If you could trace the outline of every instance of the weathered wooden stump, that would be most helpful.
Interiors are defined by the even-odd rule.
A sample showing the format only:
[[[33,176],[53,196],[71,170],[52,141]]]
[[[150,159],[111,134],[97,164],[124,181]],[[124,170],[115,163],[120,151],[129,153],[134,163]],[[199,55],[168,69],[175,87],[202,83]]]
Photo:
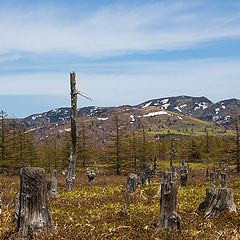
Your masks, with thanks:
[[[225,211],[236,212],[237,212],[236,206],[234,202],[233,197],[232,190],[229,188],[206,188],[206,193],[205,200],[201,203],[200,204],[198,209],[198,213],[202,214],[205,218],[210,218],[217,217],[222,213]]]
[[[15,208],[17,224],[17,231],[20,236],[31,236],[40,232],[49,230],[52,226],[52,222],[48,208],[47,195],[47,189],[44,169],[40,168],[26,167],[28,168],[22,168],[20,172],[20,188],[19,197],[15,201]]]
[[[183,166],[180,168],[180,187],[186,187],[187,185],[188,176],[188,172],[187,167]]]
[[[228,178],[227,180],[227,174],[222,172],[220,174],[220,183],[222,188],[223,188],[227,186],[227,182]]]
[[[52,169],[51,172],[51,177],[49,189],[49,193],[48,191],[50,197],[54,198],[58,197],[57,186],[57,171],[54,169]]]
[[[161,187],[160,208],[160,219],[157,226],[157,232],[161,230],[175,230],[180,229],[180,217],[177,213],[177,189],[176,185],[177,184],[172,181],[172,174],[172,172],[165,173],[164,179],[161,183]]]
[[[88,168],[87,167],[86,174],[88,178],[88,183],[91,184],[94,182],[94,177],[95,179],[96,173],[93,171],[95,170],[92,170]]]
[[[126,192],[129,193],[135,192],[137,187],[137,174],[133,173],[129,173],[127,176],[127,185]]]
[[[144,162],[142,165],[141,180],[142,185],[149,185],[151,183],[152,173],[152,165],[149,163]]]
[[[165,177],[166,179],[165,174],[166,174],[165,171],[161,170],[160,173],[160,183],[158,191],[154,197],[155,198],[156,198],[160,199],[161,195],[161,184],[165,182]]]
[[[216,172],[210,172],[210,185],[212,186],[216,186],[217,180],[217,176]]]

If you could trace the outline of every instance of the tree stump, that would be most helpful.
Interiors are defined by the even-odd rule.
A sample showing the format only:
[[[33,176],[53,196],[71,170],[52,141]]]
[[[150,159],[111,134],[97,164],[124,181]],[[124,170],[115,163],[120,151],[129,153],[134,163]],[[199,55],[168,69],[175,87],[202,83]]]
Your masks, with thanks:
[[[165,173],[164,181],[161,183],[161,187],[160,208],[160,219],[157,226],[157,232],[161,230],[175,230],[180,229],[180,217],[177,213],[177,190],[176,183],[172,182],[172,174],[172,172]]]
[[[227,174],[222,172],[220,174],[220,183],[222,188],[226,187],[227,185]]]
[[[171,166],[169,170],[171,172],[172,178],[175,178],[176,176],[176,168],[173,166]]]
[[[151,183],[152,171],[152,165],[148,163],[144,162],[142,165],[141,181],[142,185],[149,185]]]
[[[15,199],[15,203],[18,207],[18,214],[16,214],[17,226],[17,230],[19,235],[24,237],[31,236],[40,232],[49,230],[52,226],[52,222],[48,208],[47,195],[47,189],[44,169],[38,168],[26,167],[28,168],[22,168],[20,172],[20,187],[19,198]],[[15,210],[16,212],[16,206]]]
[[[165,182],[165,177],[166,179],[165,174],[166,174],[164,170],[163,172],[161,169],[160,174],[160,183],[159,188],[157,194],[153,197],[156,198],[160,199],[161,195],[161,184]]]
[[[51,178],[50,183],[49,196],[53,198],[54,198],[58,197],[57,186],[57,177],[56,179],[57,171],[54,169],[52,169],[51,172]]]
[[[210,185],[212,186],[216,186],[217,179],[216,172],[210,172]]]
[[[237,212],[236,206],[233,199],[232,189],[228,188],[206,188],[206,193],[205,200],[201,203],[200,204],[198,209],[198,213],[202,214],[205,218],[210,218],[217,217],[222,213],[225,211],[236,212]]]
[[[96,173],[92,170],[88,168],[87,167],[86,174],[88,178],[88,183],[91,184],[94,182],[94,179],[96,175]]]
[[[187,186],[188,174],[187,168],[184,166],[180,168],[180,187],[185,187]]]
[[[137,185],[137,175],[133,173],[129,173],[127,176],[127,190],[126,188],[127,193],[131,193],[136,191]]]

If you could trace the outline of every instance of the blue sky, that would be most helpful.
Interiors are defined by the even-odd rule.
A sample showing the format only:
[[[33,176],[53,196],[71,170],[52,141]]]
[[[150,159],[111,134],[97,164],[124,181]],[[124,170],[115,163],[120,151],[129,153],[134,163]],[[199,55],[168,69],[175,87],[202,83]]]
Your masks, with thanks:
[[[89,1],[51,0],[34,1],[12,0],[0,0],[0,108],[7,112],[10,116],[23,117],[31,114],[69,105],[69,71],[77,71],[79,90],[85,93],[92,98],[92,102],[79,98],[79,107],[90,105],[103,106],[130,104],[135,104],[154,98],[180,95],[205,96],[216,102],[228,98],[240,98],[240,1],[230,0],[194,0],[168,0],[133,0],[129,1],[119,0],[93,0]]]

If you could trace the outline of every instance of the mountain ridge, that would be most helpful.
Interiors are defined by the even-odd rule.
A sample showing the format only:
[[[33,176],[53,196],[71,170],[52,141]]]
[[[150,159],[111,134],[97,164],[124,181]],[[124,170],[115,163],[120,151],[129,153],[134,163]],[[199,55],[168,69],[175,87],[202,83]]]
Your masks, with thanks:
[[[88,117],[92,116],[99,117],[103,116],[106,111],[110,109],[120,109],[127,108],[131,109],[138,108],[142,109],[150,107],[155,107],[162,110],[166,110],[172,112],[178,113],[205,121],[212,122],[216,123],[220,125],[227,125],[231,124],[232,120],[236,115],[240,115],[240,100],[236,98],[233,98],[219,101],[215,103],[210,100],[204,96],[197,97],[191,96],[179,95],[181,96],[176,96],[157,98],[145,101],[139,104],[135,105],[130,105],[107,107],[103,107],[93,106],[83,107],[78,109],[78,117],[82,116],[86,116]],[[27,117],[20,120],[27,128],[33,127],[37,127],[48,123],[57,123],[64,124],[70,120],[70,114],[71,110],[70,107],[62,107],[54,109],[45,112],[31,115]]]

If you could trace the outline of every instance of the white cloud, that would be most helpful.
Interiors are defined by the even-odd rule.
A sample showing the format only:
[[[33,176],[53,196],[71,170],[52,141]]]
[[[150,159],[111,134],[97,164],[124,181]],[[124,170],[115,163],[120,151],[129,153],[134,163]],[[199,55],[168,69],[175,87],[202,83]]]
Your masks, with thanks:
[[[197,96],[204,95],[214,100],[233,97],[240,98],[238,90],[240,87],[239,75],[240,77],[240,60],[212,59],[207,60],[169,61],[135,62],[113,63],[103,63],[95,66],[98,71],[100,65],[102,69],[114,69],[114,72],[96,72],[93,67],[87,71],[82,69],[77,77],[79,90],[84,92],[93,99],[93,104],[81,98],[80,105],[109,105],[136,104],[144,100],[159,97],[178,95],[193,95]],[[36,73],[26,74],[22,73],[17,75],[0,75],[0,80],[1,86],[0,91],[0,95],[8,94],[23,95],[68,95],[70,91],[69,88],[69,74],[61,73]],[[126,68],[133,70],[125,71]]]
[[[3,54],[5,55],[0,55],[0,62],[5,62],[3,63],[8,62],[19,60],[22,58],[20,54]]]
[[[0,91],[0,95],[57,95],[68,94],[69,90],[69,76],[65,74],[43,73],[20,73],[16,74],[0,74],[0,82],[1,86]]]
[[[72,13],[57,7],[53,8],[32,10],[31,12],[27,12],[22,9],[9,10],[4,8],[0,9],[0,14],[1,18],[0,27],[1,36],[0,41],[0,52],[5,53],[14,51],[36,53],[73,53],[87,57],[99,57],[115,55],[138,51],[147,51],[177,49],[191,47],[202,42],[225,38],[240,38],[239,17],[239,11],[223,11],[219,12],[208,9],[207,0],[201,4],[197,1],[165,1],[162,2],[128,7],[125,5],[111,5],[86,14],[79,12],[79,17],[67,18]]]

